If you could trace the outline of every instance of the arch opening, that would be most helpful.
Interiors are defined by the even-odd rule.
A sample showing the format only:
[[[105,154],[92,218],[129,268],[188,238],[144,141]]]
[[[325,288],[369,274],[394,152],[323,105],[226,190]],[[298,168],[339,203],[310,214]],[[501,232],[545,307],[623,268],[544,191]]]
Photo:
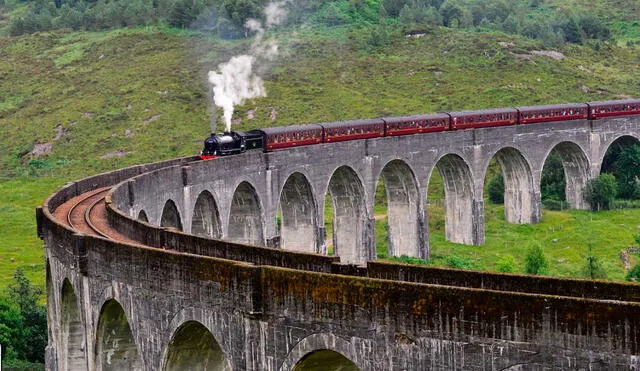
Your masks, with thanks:
[[[76,294],[69,280],[65,279],[63,285],[61,295],[61,338],[63,355],[61,361],[61,370],[87,370],[87,361],[85,351],[85,344],[84,329],[81,318]]]
[[[258,196],[254,188],[248,182],[242,182],[235,190],[232,201],[229,218],[228,236],[231,241],[242,243],[247,243],[257,245],[264,245],[262,214],[262,210]]]
[[[429,181],[429,211],[430,215],[438,214],[434,210],[444,203],[444,223],[445,239],[454,243],[469,244],[478,244],[482,242],[475,236],[474,217],[474,204],[473,179],[468,165],[459,155],[449,154],[442,157],[436,164],[440,177],[434,176],[433,171]],[[440,189],[441,197],[431,195],[432,188]],[[430,220],[430,229],[434,226]],[[433,181],[441,179],[441,183]],[[436,225],[437,230],[440,227]]]
[[[175,228],[181,231],[183,230],[181,218],[178,210],[175,204],[172,200],[168,200],[165,204],[162,213],[160,227],[170,227]]]
[[[147,223],[149,222],[149,220],[145,211],[141,209],[138,215],[137,220],[140,221]]]
[[[640,139],[629,135],[624,135],[613,141],[608,147],[602,158],[600,173],[607,173],[615,176],[617,192],[616,198],[629,200],[636,199],[640,199],[640,161],[637,160],[640,158]]]
[[[328,185],[328,193],[331,199],[332,211],[333,253],[340,256],[341,262],[345,263],[362,264],[373,257],[373,253],[370,249],[369,239],[373,231],[368,232],[369,226],[366,209],[364,188],[358,176],[351,168],[344,166],[335,170]]]
[[[531,224],[539,222],[540,218],[540,210],[536,198],[532,172],[528,163],[521,153],[517,150],[509,147],[501,149],[494,155],[494,159],[498,162],[503,176],[504,190],[504,204],[505,222],[517,224]]]
[[[205,326],[198,322],[194,321],[190,321],[181,325],[174,334],[168,346],[166,353],[164,371],[198,370],[231,370],[231,369],[220,346],[212,334]]]
[[[568,206],[575,209],[588,209],[589,205],[584,199],[584,190],[588,180],[590,167],[589,162],[585,154],[577,144],[570,142],[562,142],[555,146],[551,151],[545,160],[541,178],[541,196],[543,205],[553,205],[555,200],[559,201],[559,207],[564,208],[564,200]]]
[[[316,207],[311,186],[305,176],[300,173],[293,173],[286,181],[281,192],[279,207],[281,213],[280,234],[281,238],[280,243],[283,249],[307,252],[317,252],[317,236]]]
[[[129,323],[122,307],[117,301],[110,299],[103,306],[100,313],[96,335],[96,357],[97,369],[102,371],[111,370],[142,370],[143,366],[142,359],[134,339]]]
[[[388,163],[382,170],[376,191],[375,205],[385,206],[381,210],[386,209],[386,218],[382,215],[374,215],[378,230],[382,228],[378,225],[382,224],[386,235],[387,249],[387,256],[407,256],[420,257],[419,225],[418,221],[419,201],[417,183],[412,171],[407,164],[399,160],[395,160]],[[376,241],[376,246],[384,246],[384,241]]]
[[[221,232],[219,214],[217,205],[211,193],[207,191],[203,191],[197,198],[193,213],[192,222],[191,233],[195,235],[205,236],[215,238],[220,238]]]
[[[318,350],[306,355],[294,366],[293,371],[358,371],[359,369],[353,362],[338,352],[326,349]]]

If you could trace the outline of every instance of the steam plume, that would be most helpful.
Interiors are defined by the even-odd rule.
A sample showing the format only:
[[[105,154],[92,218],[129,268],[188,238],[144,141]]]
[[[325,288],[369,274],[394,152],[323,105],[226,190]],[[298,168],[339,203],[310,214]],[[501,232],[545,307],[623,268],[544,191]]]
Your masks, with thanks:
[[[249,19],[245,22],[245,27],[256,34],[249,54],[232,57],[229,61],[218,66],[218,72],[210,71],[208,75],[209,81],[213,86],[213,95],[214,104],[224,110],[223,116],[226,126],[226,131],[231,131],[231,121],[235,106],[241,104],[247,99],[267,96],[263,80],[254,70],[254,66],[275,58],[278,54],[278,45],[275,39],[264,40],[265,30],[282,23],[286,18],[286,11],[284,7],[288,0],[269,4],[264,9],[266,20],[264,26],[259,20]]]

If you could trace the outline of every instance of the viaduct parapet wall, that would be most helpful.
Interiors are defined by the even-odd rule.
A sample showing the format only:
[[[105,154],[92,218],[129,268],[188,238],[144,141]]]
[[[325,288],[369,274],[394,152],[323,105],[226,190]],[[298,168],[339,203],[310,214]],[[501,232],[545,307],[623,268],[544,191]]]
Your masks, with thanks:
[[[46,249],[49,338],[47,368],[53,370],[169,370],[209,368],[243,370],[293,370],[322,353],[346,367],[368,370],[640,369],[640,285],[632,284],[481,273],[373,262],[373,197],[378,179],[385,181],[391,212],[407,216],[393,238],[392,253],[428,257],[425,196],[430,173],[438,168],[445,181],[447,210],[447,237],[455,241],[480,244],[484,238],[482,190],[487,165],[495,156],[505,173],[508,222],[529,223],[540,220],[540,176],[546,156],[555,148],[560,151],[570,183],[566,194],[576,207],[583,208],[580,185],[596,175],[608,146],[622,136],[640,137],[640,120],[615,119],[592,122],[551,123],[313,146],[266,154],[259,152],[202,162],[183,159],[125,169],[70,183],[43,204],[39,227]],[[58,206],[77,195],[96,188],[115,185],[107,201],[107,216],[112,225],[139,244],[127,244],[79,233],[61,223],[51,214]],[[336,256],[326,256],[322,227],[325,195],[329,191],[334,208],[334,242]],[[290,244],[302,229],[305,245]],[[282,211],[282,226],[278,231],[276,220],[278,204]],[[278,240],[280,236],[282,249],[262,247]]]

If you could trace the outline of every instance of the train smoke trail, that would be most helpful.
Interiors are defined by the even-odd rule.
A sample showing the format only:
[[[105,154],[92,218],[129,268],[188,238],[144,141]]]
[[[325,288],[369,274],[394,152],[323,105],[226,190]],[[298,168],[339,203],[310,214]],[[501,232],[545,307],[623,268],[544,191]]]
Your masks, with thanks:
[[[274,59],[278,54],[278,45],[275,39],[264,39],[265,30],[282,23],[286,18],[286,11],[284,7],[289,0],[270,3],[263,9],[266,17],[264,26],[259,20],[249,19],[245,22],[245,27],[256,34],[249,54],[234,56],[229,61],[218,66],[218,72],[209,70],[209,81],[212,85],[214,104],[224,110],[223,116],[226,126],[225,132],[231,131],[231,121],[235,106],[241,104],[246,100],[266,96],[266,90],[262,79],[253,68],[258,64]]]

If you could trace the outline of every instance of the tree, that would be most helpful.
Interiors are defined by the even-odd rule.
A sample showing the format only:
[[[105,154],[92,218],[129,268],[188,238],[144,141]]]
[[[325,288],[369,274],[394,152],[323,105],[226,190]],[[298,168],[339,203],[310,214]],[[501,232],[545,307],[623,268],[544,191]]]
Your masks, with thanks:
[[[227,0],[222,4],[223,8],[226,12],[229,19],[239,27],[244,27],[244,26],[248,18],[258,18],[261,14],[261,10],[259,5],[257,2],[250,0]]]
[[[543,169],[541,181],[541,197],[543,200],[548,199],[561,201],[565,201],[566,197],[565,192],[566,183],[562,159],[558,153],[554,151],[549,156],[545,162]]]
[[[488,196],[490,201],[495,204],[504,204],[504,179],[502,173],[498,173],[491,179],[488,185]]]
[[[562,23],[561,23],[560,27],[564,34],[566,41],[571,43],[578,44],[582,44],[582,37],[581,30],[577,22],[572,18],[570,18]]]
[[[400,12],[399,21],[403,24],[407,25],[414,24],[441,25],[441,17],[435,8],[419,2],[413,2],[415,3],[405,5]]]
[[[536,245],[530,248],[525,258],[525,272],[528,274],[532,274],[536,275],[548,273],[548,262],[540,245]]]
[[[597,18],[592,15],[584,15],[579,19],[578,23],[581,29],[584,33],[587,38],[592,39],[608,40],[611,36],[611,30],[605,25],[603,21]]]
[[[24,339],[24,343],[15,349],[17,358],[33,362],[44,363],[44,350],[47,344],[47,322],[46,307],[39,304],[39,300],[43,293],[43,290],[32,285],[25,275],[22,269],[18,268],[14,274],[13,281],[9,287],[9,297],[15,302],[21,313],[23,322],[20,331],[20,336]]]
[[[616,195],[616,180],[614,176],[610,174],[601,174],[598,178],[588,181],[584,193],[584,200],[590,204],[593,211],[606,210],[611,208]]]
[[[618,197],[626,199],[633,199],[637,189],[638,179],[640,179],[640,145],[634,144],[635,145],[621,147],[616,159],[614,160],[612,168],[612,174],[617,181]]]
[[[17,356],[17,350],[24,348],[24,339],[21,335],[20,331],[23,327],[23,318],[17,305],[5,297],[0,297],[0,343],[3,347],[2,352],[3,359],[15,359]]]
[[[518,17],[513,14],[510,14],[504,21],[502,24],[502,28],[505,32],[509,33],[516,34],[520,31],[520,22],[518,18]]]
[[[451,0],[446,0],[440,8],[440,14],[442,17],[443,25],[447,27],[451,27],[455,25],[460,26],[463,22],[464,14],[463,10],[455,1]]]
[[[396,17],[399,16],[400,12],[403,8],[408,2],[407,0],[384,0],[382,4],[388,15],[392,17]]]

